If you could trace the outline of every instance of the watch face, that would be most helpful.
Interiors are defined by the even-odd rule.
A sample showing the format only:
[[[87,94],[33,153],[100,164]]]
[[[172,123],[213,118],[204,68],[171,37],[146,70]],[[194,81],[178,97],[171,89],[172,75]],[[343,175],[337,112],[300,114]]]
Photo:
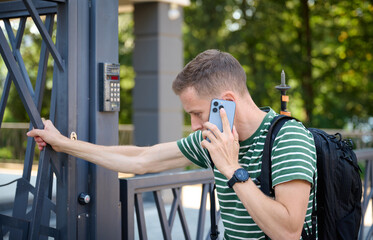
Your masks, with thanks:
[[[248,172],[245,169],[242,168],[238,169],[235,173],[235,175],[239,182],[240,181],[244,181],[248,180],[249,176]]]

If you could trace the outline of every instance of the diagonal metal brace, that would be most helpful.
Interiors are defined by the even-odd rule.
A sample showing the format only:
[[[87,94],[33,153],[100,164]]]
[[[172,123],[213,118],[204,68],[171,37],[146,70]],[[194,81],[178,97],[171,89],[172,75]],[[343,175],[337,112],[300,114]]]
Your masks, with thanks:
[[[32,0],[23,0],[23,1],[31,16],[41,35],[46,43],[47,47],[54,59],[60,71],[64,71],[64,62],[62,58],[52,40],[48,32],[48,31],[42,22],[42,21],[34,5],[31,1]]]
[[[49,145],[41,152],[39,160],[39,164],[38,173],[35,186],[35,192],[33,204],[32,209],[32,214],[30,224],[30,230],[29,235],[30,239],[39,239],[41,227],[44,201],[47,191],[46,191],[49,183],[48,178],[48,171],[50,164],[50,158],[53,151]]]
[[[13,53],[19,65],[22,74],[24,78],[29,91],[31,94],[33,98],[34,96],[34,91],[29,77],[22,57],[20,51],[20,42],[21,42],[24,31],[26,20],[26,18],[22,18],[20,21],[19,26],[19,30],[17,33],[17,37],[14,36],[9,19],[5,19],[4,22],[13,51]]]
[[[12,45],[13,51],[16,51],[16,49],[19,49],[21,44],[25,26],[26,18],[21,18],[17,32],[17,34],[15,38],[13,33],[11,29],[9,20],[8,19],[4,20],[5,25],[7,29],[9,38],[11,44],[14,43],[14,45]],[[6,78],[3,89],[3,93],[1,97],[0,104],[0,128],[2,122],[5,110],[6,105],[8,98],[11,84],[11,80],[9,72],[8,71]],[[8,32],[10,31],[11,33]]]
[[[34,127],[43,130],[44,126],[39,113],[35,105],[32,97],[27,87],[20,70],[17,64],[3,32],[0,27],[0,52],[6,65],[14,80],[13,81],[16,87],[20,97]]]

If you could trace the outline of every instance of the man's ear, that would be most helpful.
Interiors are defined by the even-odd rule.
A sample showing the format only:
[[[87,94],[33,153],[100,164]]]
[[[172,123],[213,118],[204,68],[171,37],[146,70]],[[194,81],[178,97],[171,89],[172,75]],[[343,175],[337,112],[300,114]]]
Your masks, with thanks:
[[[231,101],[235,102],[236,100],[236,94],[234,92],[230,91],[226,91],[222,93],[221,98],[222,99],[224,100]]]

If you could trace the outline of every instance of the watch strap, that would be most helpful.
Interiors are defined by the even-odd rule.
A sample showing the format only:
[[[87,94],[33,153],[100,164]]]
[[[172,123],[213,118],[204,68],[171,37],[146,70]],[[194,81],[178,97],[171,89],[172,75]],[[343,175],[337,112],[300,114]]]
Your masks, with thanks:
[[[238,180],[234,174],[230,180],[229,178],[229,181],[227,183],[228,187],[232,188],[233,186]]]
[[[228,187],[232,188],[235,183],[240,182],[244,182],[248,180],[249,179],[249,175],[247,171],[243,168],[238,168],[234,173],[231,179],[229,179],[227,183]],[[247,174],[247,178],[243,180],[241,180],[235,175],[240,171],[245,171]]]

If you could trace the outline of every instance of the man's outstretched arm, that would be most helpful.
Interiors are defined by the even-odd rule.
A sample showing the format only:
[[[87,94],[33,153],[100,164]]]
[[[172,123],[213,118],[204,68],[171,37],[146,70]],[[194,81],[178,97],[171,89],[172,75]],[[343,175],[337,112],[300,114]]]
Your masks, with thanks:
[[[27,133],[28,137],[33,137],[41,151],[48,143],[56,152],[63,152],[76,157],[80,158],[109,169],[115,171],[127,173],[141,174],[159,172],[176,168],[184,167],[190,164],[190,161],[185,158],[179,149],[176,142],[163,143],[148,147],[126,146],[107,146],[99,145],[77,140],[72,140],[60,134],[51,121],[44,121],[45,128],[43,130],[39,129],[34,129]]]

